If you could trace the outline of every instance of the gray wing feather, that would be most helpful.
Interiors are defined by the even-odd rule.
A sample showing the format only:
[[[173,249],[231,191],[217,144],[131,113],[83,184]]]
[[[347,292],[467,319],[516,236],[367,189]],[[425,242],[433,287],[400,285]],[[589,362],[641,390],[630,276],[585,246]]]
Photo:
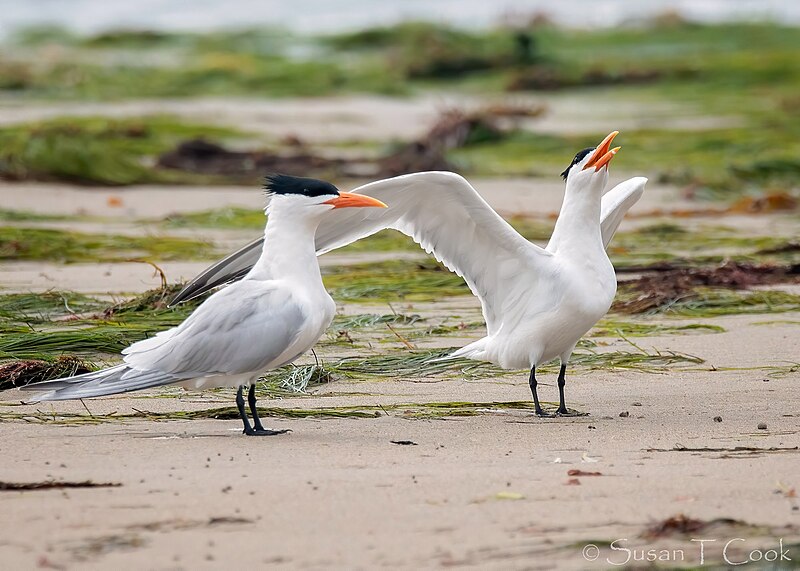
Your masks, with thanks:
[[[21,388],[25,390],[40,390],[49,391],[33,398],[31,402],[63,400],[86,398],[116,394],[169,384],[179,380],[174,377],[158,371],[141,371],[129,368],[125,365],[118,366],[88,374],[29,385]]]
[[[235,375],[262,371],[273,365],[291,346],[303,328],[307,317],[288,289],[275,287],[266,282],[246,279],[215,293],[192,313],[181,325],[161,335],[133,345],[123,352],[127,364],[138,369],[155,369],[182,378],[191,378],[215,375]]]
[[[204,377],[258,373],[285,362],[284,357],[287,352],[293,355],[297,352],[294,342],[305,326],[306,316],[289,291],[266,282],[244,280],[214,294],[199,307],[179,326],[137,343],[124,350],[124,364],[104,370],[25,386],[24,390],[50,391],[37,397],[33,400],[59,400],[94,397],[122,393]]]

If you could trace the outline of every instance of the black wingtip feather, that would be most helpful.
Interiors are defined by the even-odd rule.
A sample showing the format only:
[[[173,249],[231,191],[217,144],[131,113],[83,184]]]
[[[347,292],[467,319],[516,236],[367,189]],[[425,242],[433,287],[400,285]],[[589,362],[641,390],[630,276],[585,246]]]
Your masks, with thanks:
[[[264,190],[269,195],[289,195],[293,194],[311,197],[327,195],[339,196],[339,190],[332,184],[328,182],[312,178],[297,177],[278,173],[269,173],[264,178]]]

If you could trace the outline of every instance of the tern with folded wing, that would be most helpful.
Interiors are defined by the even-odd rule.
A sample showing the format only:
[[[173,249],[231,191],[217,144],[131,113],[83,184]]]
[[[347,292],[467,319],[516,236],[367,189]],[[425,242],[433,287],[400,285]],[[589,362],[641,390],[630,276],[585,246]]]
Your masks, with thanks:
[[[48,391],[35,397],[32,401],[77,399],[122,393],[169,384],[178,384],[189,388],[238,387],[236,402],[246,435],[266,436],[287,432],[264,429],[258,416],[254,389],[256,380],[269,370],[288,364],[310,349],[329,326],[335,314],[335,303],[324,288],[315,251],[314,238],[318,225],[336,210],[359,207],[387,207],[384,203],[365,195],[340,192],[334,185],[319,180],[278,175],[266,177],[266,191],[271,197],[264,237],[271,247],[259,252],[246,275],[240,281],[212,295],[178,326],[136,343],[125,349],[122,364],[95,372],[24,386],[24,390]],[[248,402],[253,418],[252,427],[247,417],[243,389],[249,387]]]

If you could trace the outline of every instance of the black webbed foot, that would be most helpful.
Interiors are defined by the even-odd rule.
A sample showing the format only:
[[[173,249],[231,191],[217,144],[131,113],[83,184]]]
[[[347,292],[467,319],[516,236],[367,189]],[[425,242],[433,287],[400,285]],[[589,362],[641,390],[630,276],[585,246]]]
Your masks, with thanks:
[[[275,436],[291,432],[290,429],[277,430],[261,429],[250,428],[249,430],[243,430],[243,434],[250,436]]]
[[[265,429],[260,420],[256,406],[255,385],[251,384],[249,389],[248,396],[248,401],[253,417],[253,425],[252,427],[246,415],[245,402],[243,395],[243,386],[239,387],[236,397],[236,402],[240,417],[243,423],[243,434],[250,436],[274,436],[292,432],[288,429],[276,430]]]
[[[564,409],[560,408],[556,411],[556,416],[563,417],[572,417],[585,416],[585,413],[581,413],[577,411],[567,409],[566,407],[562,408]]]

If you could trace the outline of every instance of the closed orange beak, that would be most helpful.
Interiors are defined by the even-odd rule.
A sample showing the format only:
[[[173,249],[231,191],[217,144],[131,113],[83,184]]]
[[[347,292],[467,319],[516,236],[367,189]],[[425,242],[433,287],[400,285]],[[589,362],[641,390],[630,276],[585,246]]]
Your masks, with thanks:
[[[586,164],[583,169],[584,170],[590,167],[595,167],[595,171],[599,171],[603,166],[607,165],[614,156],[621,148],[621,147],[610,149],[611,142],[619,133],[619,131],[614,131],[604,138],[600,145],[595,150],[590,159]]]
[[[387,208],[386,204],[374,198],[364,195],[344,192],[340,192],[339,196],[330,200],[324,202],[324,204],[330,204],[335,208],[358,207],[374,207]]]

